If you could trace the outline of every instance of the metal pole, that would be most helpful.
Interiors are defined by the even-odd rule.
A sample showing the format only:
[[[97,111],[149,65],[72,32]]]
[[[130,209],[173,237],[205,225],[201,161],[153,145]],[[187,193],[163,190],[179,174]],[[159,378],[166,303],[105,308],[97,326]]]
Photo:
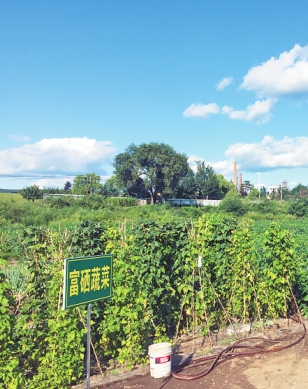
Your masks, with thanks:
[[[91,348],[90,339],[90,334],[91,316],[91,306],[90,302],[87,306],[87,351],[86,370],[87,385],[86,388],[89,389],[90,389],[90,346]]]

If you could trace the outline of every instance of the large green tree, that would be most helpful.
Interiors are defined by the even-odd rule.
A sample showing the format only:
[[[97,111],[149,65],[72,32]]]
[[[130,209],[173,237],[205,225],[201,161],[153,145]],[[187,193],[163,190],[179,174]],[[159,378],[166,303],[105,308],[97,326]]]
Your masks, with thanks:
[[[20,193],[21,194],[23,198],[27,199],[28,201],[31,200],[33,202],[38,199],[41,199],[43,196],[43,191],[39,189],[39,186],[35,185],[31,185],[33,186],[26,187],[21,190]]]
[[[300,183],[290,191],[290,193],[291,197],[296,198],[308,197],[308,190],[307,186],[304,185]]]
[[[219,183],[219,188],[220,190],[223,194],[224,197],[228,192],[234,188],[234,184],[231,182],[226,180],[222,174],[217,174],[216,176]]]
[[[103,189],[102,194],[108,197],[117,197],[122,195],[122,197],[124,193],[123,188],[116,175],[114,175],[107,179],[106,181],[104,185],[103,184]]]
[[[124,187],[130,195],[137,197],[138,196],[149,195],[152,204],[156,202],[157,195],[160,194],[165,197],[169,197],[173,196],[180,181],[186,175],[188,170],[187,157],[183,154],[177,152],[171,147],[163,143],[153,143],[148,144],[144,143],[138,146],[132,144],[122,153],[117,155],[114,162],[115,174],[122,183]]]
[[[219,181],[216,175],[214,169],[210,165],[206,165],[204,161],[197,161],[197,170],[196,175],[197,189],[199,196],[205,199],[219,199],[223,198],[224,194],[220,187]]]
[[[101,177],[100,176],[95,174],[96,173],[89,173],[85,175],[77,175],[74,180],[73,182],[72,191],[73,194],[82,195],[98,194],[102,192],[103,186],[100,181],[101,181]]]
[[[245,180],[242,184],[240,190],[240,192],[244,197],[248,195],[252,189],[253,187],[253,186],[250,182],[249,180]]]
[[[176,198],[184,199],[195,198],[198,193],[197,192],[197,184],[195,175],[192,169],[188,166],[187,174],[181,179],[178,185],[175,190],[174,194]]]
[[[259,199],[259,195],[261,194],[258,189],[252,186],[247,196],[248,199],[253,200],[257,200]]]

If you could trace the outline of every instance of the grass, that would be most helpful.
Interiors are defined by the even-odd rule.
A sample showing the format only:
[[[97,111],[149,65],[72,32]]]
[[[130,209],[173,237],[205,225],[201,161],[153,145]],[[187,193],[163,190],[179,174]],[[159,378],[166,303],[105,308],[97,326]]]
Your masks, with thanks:
[[[0,201],[14,202],[21,203],[25,203],[27,202],[20,194],[16,193],[0,193]]]

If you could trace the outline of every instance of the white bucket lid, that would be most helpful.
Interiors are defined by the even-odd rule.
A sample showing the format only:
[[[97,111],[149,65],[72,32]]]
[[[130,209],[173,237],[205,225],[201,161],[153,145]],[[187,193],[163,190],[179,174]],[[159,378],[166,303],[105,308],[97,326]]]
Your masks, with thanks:
[[[170,350],[171,352],[171,343],[167,342],[161,342],[163,343],[158,343],[150,345],[149,347],[149,351],[152,350],[150,351],[159,350]]]

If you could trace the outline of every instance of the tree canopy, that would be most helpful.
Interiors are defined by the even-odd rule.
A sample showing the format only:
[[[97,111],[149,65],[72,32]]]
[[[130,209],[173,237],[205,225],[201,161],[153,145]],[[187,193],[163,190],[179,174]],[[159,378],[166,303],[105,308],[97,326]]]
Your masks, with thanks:
[[[188,165],[187,173],[179,182],[179,183],[174,192],[175,197],[178,198],[184,199],[195,198],[197,194],[197,185],[195,175],[192,169]]]
[[[138,146],[132,144],[127,148],[125,152],[119,154],[115,157],[114,166],[116,175],[123,185],[125,190],[132,196],[137,197],[150,196],[152,204],[156,202],[158,193],[166,198],[173,196],[179,183],[186,175],[188,171],[187,157],[183,154],[177,152],[171,147],[163,143],[153,143],[148,144],[144,143]]]
[[[31,185],[33,186],[26,187],[21,190],[20,193],[21,194],[23,198],[27,199],[28,201],[31,200],[33,202],[38,199],[41,199],[43,196],[43,191],[39,189],[39,186],[35,185]]]
[[[72,186],[72,184],[68,181],[67,181],[64,186],[64,191],[70,191]]]
[[[107,179],[104,185],[103,186],[102,194],[108,197],[117,197],[121,195],[122,194],[122,190],[121,183],[119,183],[118,177],[114,175]]]
[[[307,186],[304,185],[300,183],[297,186],[292,189],[290,193],[292,197],[297,198],[308,197],[308,190]]]
[[[81,195],[85,195],[96,194],[101,193],[103,186],[100,182],[101,181],[101,177],[100,176],[95,174],[96,173],[89,173],[85,175],[77,175],[74,180],[73,182],[72,191],[73,194]]]
[[[210,165],[206,165],[204,161],[197,161],[197,169],[196,176],[197,190],[199,197],[206,199],[219,199],[223,198],[224,194],[220,187],[220,183],[214,170]]]

